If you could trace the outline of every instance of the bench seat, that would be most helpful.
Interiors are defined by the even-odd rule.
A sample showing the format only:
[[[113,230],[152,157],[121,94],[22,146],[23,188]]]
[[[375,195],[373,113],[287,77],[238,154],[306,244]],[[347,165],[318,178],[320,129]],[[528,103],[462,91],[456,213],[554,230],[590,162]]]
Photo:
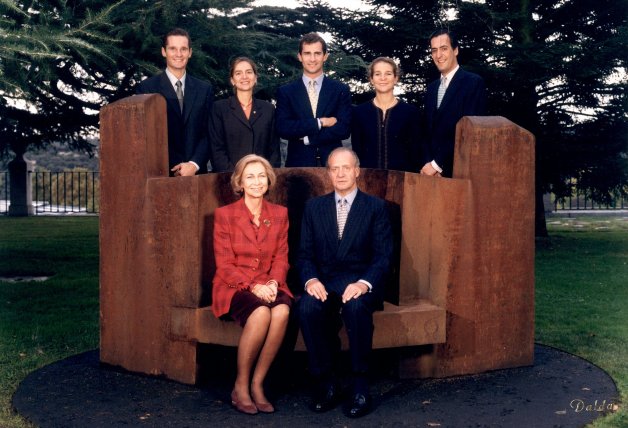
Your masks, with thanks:
[[[389,348],[441,343],[446,342],[446,310],[433,304],[427,300],[421,300],[416,303],[398,306],[385,301],[383,311],[374,312],[374,325],[373,348]],[[173,307],[171,313],[170,334],[172,339],[176,340],[228,346],[237,346],[242,329],[236,322],[219,320],[214,316],[210,307],[195,308]],[[343,349],[348,349],[348,340],[344,327],[340,334]],[[294,349],[304,351],[305,347],[300,332]]]

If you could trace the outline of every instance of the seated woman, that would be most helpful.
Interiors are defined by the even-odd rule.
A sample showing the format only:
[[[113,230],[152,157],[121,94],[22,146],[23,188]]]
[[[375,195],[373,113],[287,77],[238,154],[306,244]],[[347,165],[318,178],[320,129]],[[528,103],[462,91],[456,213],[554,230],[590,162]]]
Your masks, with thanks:
[[[213,171],[233,171],[234,166],[239,159],[248,154],[256,154],[267,158],[273,167],[279,167],[281,162],[279,138],[275,130],[275,108],[271,103],[254,98],[253,92],[257,82],[258,71],[255,63],[247,57],[238,57],[232,61],[230,69],[230,81],[233,86],[235,94],[227,99],[215,101],[213,105],[210,121],[210,138],[212,154],[211,160]]]
[[[375,97],[371,100],[354,107],[352,114],[352,121],[351,144],[354,151],[359,155],[360,167],[398,170],[416,172],[420,170],[420,113],[419,109],[396,98],[394,94],[394,89],[400,77],[400,67],[389,57],[379,57],[372,62],[368,69],[369,80],[375,91]]]
[[[251,154],[239,159],[231,178],[231,185],[234,191],[242,195],[238,201],[215,210],[213,245],[217,270],[213,279],[212,308],[216,317],[230,316],[244,328],[238,345],[237,364],[237,376],[231,398],[233,406],[243,413],[254,414],[258,412],[271,413],[275,410],[264,394],[263,382],[284,338],[293,297],[286,284],[286,277],[288,269],[288,217],[287,208],[264,201],[264,196],[277,178],[267,159]]]

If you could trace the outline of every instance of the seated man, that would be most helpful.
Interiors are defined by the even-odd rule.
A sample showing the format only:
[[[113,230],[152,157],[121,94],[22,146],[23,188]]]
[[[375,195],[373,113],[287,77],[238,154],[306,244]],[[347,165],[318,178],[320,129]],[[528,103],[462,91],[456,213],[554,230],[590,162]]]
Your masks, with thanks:
[[[316,388],[313,403],[313,410],[320,413],[329,410],[338,405],[340,390],[337,380],[337,365],[340,348],[338,334],[343,321],[349,336],[353,390],[348,409],[348,417],[361,417],[370,411],[371,399],[368,389],[367,374],[372,345],[373,327],[373,312],[382,307],[384,283],[387,277],[393,248],[390,220],[384,201],[360,191],[356,181],[360,173],[358,156],[351,149],[340,147],[332,151],[327,159],[327,169],[335,192],[309,200],[306,206],[303,217],[298,265],[301,280],[306,289],[300,301],[299,314],[301,329],[308,353],[310,371],[316,380]]]

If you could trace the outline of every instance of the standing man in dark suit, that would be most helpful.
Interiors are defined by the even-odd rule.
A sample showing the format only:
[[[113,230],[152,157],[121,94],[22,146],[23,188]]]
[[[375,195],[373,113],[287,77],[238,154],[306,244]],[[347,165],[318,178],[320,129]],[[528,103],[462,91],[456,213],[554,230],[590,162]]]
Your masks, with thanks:
[[[207,172],[207,164],[210,154],[210,149],[208,136],[209,122],[209,116],[213,100],[213,93],[210,84],[196,78],[185,72],[188,61],[192,55],[191,42],[188,32],[176,27],[164,36],[161,52],[166,61],[166,68],[164,72],[144,80],[139,84],[136,90],[136,94],[159,93],[166,99],[167,113],[169,168],[173,176],[188,176]]]
[[[278,135],[282,138],[288,140],[286,167],[301,166],[322,166],[322,163],[333,149],[342,145],[342,140],[349,137],[351,120],[351,98],[348,86],[324,76],[323,66],[329,55],[326,42],[316,33],[308,33],[301,38],[297,57],[302,64],[303,70],[302,78],[280,87],[277,92],[277,106],[276,115]]]
[[[430,83],[427,88],[424,111],[427,134],[423,144],[423,152],[421,173],[427,175],[451,177],[453,170],[453,164],[456,124],[464,116],[480,116],[486,114],[486,90],[484,82],[480,76],[463,70],[457,62],[458,42],[452,31],[442,28],[432,34],[430,38],[431,54],[433,61],[441,74],[441,78]]]
[[[317,380],[312,409],[317,412],[328,411],[338,404],[340,392],[337,376],[340,342],[338,333],[344,321],[349,339],[352,377],[352,393],[347,412],[349,417],[360,417],[369,412],[371,403],[367,379],[373,332],[373,311],[382,308],[384,287],[390,265],[393,245],[389,215],[383,200],[362,192],[357,187],[357,179],[360,173],[358,156],[350,148],[341,147],[332,151],[327,160],[328,173],[335,192],[309,200],[306,205],[303,217],[298,267],[305,292],[299,302],[300,326],[308,352],[310,374]]]

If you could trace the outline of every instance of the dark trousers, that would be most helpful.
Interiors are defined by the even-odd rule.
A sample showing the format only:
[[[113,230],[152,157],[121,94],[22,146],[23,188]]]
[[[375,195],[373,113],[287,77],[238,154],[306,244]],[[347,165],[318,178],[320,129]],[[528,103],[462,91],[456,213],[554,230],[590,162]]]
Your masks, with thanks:
[[[299,303],[299,317],[301,330],[308,352],[309,365],[310,373],[316,377],[329,375],[334,369],[340,353],[340,341],[338,334],[343,322],[349,339],[351,366],[352,372],[359,375],[368,372],[370,354],[372,347],[373,325],[373,312],[377,306],[377,302],[373,294],[366,294],[357,299],[353,299],[342,305],[341,296],[331,290],[326,301],[322,302],[306,293],[301,296]]]

